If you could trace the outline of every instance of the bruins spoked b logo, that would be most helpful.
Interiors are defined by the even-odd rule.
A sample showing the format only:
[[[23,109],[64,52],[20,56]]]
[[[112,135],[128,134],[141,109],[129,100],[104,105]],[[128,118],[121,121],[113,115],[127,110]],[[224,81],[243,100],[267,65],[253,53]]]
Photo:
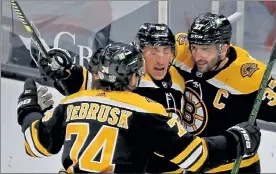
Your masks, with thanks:
[[[196,135],[200,134],[204,129],[208,121],[208,114],[207,109],[199,94],[201,94],[201,90],[200,85],[194,83],[188,84],[191,85],[195,86],[193,87],[188,87],[188,85],[186,82],[187,88],[186,86],[185,96],[185,100],[183,119],[184,126],[188,132],[190,132]]]

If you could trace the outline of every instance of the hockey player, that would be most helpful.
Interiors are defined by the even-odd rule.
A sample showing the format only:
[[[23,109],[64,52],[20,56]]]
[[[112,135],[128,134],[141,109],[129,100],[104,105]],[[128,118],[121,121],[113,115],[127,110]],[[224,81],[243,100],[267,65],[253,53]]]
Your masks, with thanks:
[[[167,25],[163,24],[144,23],[140,28],[136,36],[135,42],[130,43],[141,48],[146,65],[146,76],[142,78],[138,88],[134,92],[152,99],[162,104],[170,112],[180,115],[181,106],[183,101],[182,95],[184,91],[184,80],[174,67],[171,67],[171,64],[174,59],[176,50],[175,49],[175,36]],[[62,84],[64,85],[68,94],[72,94],[81,90],[91,89],[91,74],[83,67],[75,65],[72,66],[72,59],[69,53],[65,50],[58,48],[54,48],[49,51],[50,55],[59,67],[54,68],[48,64],[48,60],[41,58],[42,62],[40,62],[41,67],[43,67],[45,73],[52,78],[61,79]],[[58,83],[55,83],[55,87],[65,96],[65,92]],[[54,56],[63,58],[68,61],[61,62],[54,60]],[[92,59],[88,68],[94,68],[91,65]],[[97,52],[91,57],[96,57]],[[101,47],[98,52],[102,49]]]
[[[181,76],[177,71],[176,68],[171,66],[171,65],[174,60],[176,52],[175,45],[175,36],[167,25],[163,24],[144,23],[140,28],[136,36],[136,41],[132,42],[135,44],[141,49],[145,62],[146,75],[141,81],[139,87],[134,92],[152,99],[162,104],[166,108],[168,112],[178,114],[176,115],[181,115],[180,111],[183,104],[184,80]]]
[[[188,171],[197,171],[204,165],[216,165],[224,161],[235,158],[241,154],[251,154],[256,152],[259,145],[261,132],[256,126],[250,126],[245,122],[230,128],[218,136],[202,138],[196,137],[186,132],[177,119],[168,117],[168,113],[162,105],[130,91],[138,86],[143,74],[143,60],[139,50],[132,46],[119,43],[107,45],[100,53],[100,59],[92,74],[93,81],[92,90],[84,90],[67,97],[55,108],[53,116],[43,120],[42,110],[37,101],[38,97],[36,85],[34,79],[27,79],[24,85],[24,92],[19,96],[18,107],[18,122],[22,127],[24,135],[26,152],[31,156],[36,157],[50,156],[58,153],[63,145],[62,164],[68,173],[77,173],[92,172],[137,173],[144,172],[147,161],[153,152],[157,152]]]
[[[230,44],[232,33],[231,25],[226,16],[208,13],[204,13],[195,19],[187,35],[183,32],[176,35],[176,42],[178,53],[176,58],[175,65],[185,80],[186,89],[185,94],[184,119],[184,126],[187,130],[195,135],[204,136],[214,136],[220,133],[239,122],[243,122],[248,120],[264,72],[266,67],[263,63],[251,57],[247,51],[241,48]],[[257,118],[268,121],[276,122],[276,106],[276,95],[275,91],[276,81],[271,77],[265,92],[261,107]],[[260,173],[260,163],[258,154],[253,154],[248,156],[244,156],[244,160],[241,162],[240,173]],[[208,170],[209,173],[222,172],[229,173],[233,166],[233,160],[219,167]]]
[[[175,39],[174,35],[168,26],[164,24],[144,23],[138,31],[135,41],[130,44],[139,47],[142,51],[146,66],[145,65],[147,74],[142,78],[138,87],[133,92],[147,97],[162,104],[170,115],[175,118],[181,118],[181,107],[183,106],[184,80],[174,67],[170,66],[174,59],[176,51],[175,48]],[[70,94],[83,90],[91,89],[92,77],[90,73],[83,67],[75,65],[71,68],[72,65],[70,56],[71,55],[64,50],[58,48],[54,48],[49,51],[50,56],[54,58],[54,56],[61,57],[69,61],[59,62],[60,68],[56,68],[54,69],[49,65],[47,60],[40,63],[43,68],[49,77],[63,79],[61,80],[67,91]],[[153,173],[168,172],[182,172],[183,170],[166,159],[162,158],[159,154],[155,154],[149,162],[148,165],[147,172]],[[94,59],[91,59],[90,65],[90,69],[94,69],[93,65],[98,53],[102,50],[100,49],[93,55]],[[63,89],[56,83],[55,87],[62,93],[65,94]]]

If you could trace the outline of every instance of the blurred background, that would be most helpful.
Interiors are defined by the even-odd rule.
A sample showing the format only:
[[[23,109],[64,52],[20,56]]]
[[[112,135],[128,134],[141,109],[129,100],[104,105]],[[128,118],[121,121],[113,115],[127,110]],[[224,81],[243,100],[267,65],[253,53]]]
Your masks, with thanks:
[[[133,39],[140,25],[145,22],[167,23],[174,33],[181,32],[186,32],[194,18],[204,12],[210,11],[223,14],[233,19],[233,36],[232,43],[242,47],[248,50],[251,56],[266,63],[268,60],[272,45],[276,38],[276,1],[222,1],[200,0],[147,1],[31,1],[26,0],[18,2],[28,18],[35,24],[46,43],[51,47],[59,47],[67,49],[73,54],[76,64],[87,66],[89,58],[96,49],[107,44],[112,41],[119,41],[127,43]],[[35,172],[39,173],[54,172],[58,172],[60,165],[60,156],[38,160],[32,159],[24,154],[23,141],[19,126],[16,123],[16,104],[17,98],[22,89],[23,81],[28,77],[36,78],[38,81],[50,86],[52,85],[50,81],[41,81],[39,73],[35,65],[30,56],[30,35],[25,30],[11,6],[9,1],[0,1],[0,12],[1,36],[0,40],[1,74],[1,172],[15,172],[26,173]],[[275,126],[265,123],[261,123],[265,136],[261,146],[262,172],[276,173],[275,163],[276,159],[276,130]],[[59,100],[63,97],[54,90],[50,89],[55,94],[55,98]],[[273,75],[276,74],[276,65],[273,69]],[[43,166],[41,161],[44,161]]]
[[[232,43],[247,49],[253,57],[262,61],[266,62],[270,53],[272,44],[276,37],[276,2],[270,1],[234,1],[188,0],[176,0],[167,2],[149,1],[56,1],[52,2],[46,1],[23,1],[19,3],[27,16],[36,26],[40,32],[43,38],[50,47],[56,46],[68,49],[74,54],[76,63],[86,66],[89,58],[94,50],[103,45],[104,46],[112,40],[130,43],[142,22],[163,22],[168,24],[175,33],[180,32],[186,32],[192,21],[195,17],[204,12],[211,11],[229,16],[239,16],[233,20],[233,36]],[[9,1],[2,1],[1,5],[2,53],[1,59],[2,71],[2,76],[13,76],[13,78],[24,79],[24,75],[34,74],[32,68],[36,68],[29,54],[30,44],[30,37],[23,26],[18,20],[17,14],[11,8]]]

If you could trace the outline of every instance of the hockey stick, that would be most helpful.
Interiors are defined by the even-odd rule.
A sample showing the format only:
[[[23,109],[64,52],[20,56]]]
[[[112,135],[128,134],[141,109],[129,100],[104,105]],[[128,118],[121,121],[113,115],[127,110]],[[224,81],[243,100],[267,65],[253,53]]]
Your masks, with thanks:
[[[39,38],[40,34],[34,24],[32,22],[32,26],[31,24],[27,18],[23,11],[19,5],[17,1],[15,1],[11,0],[10,2],[13,8],[16,12],[20,20],[24,26],[26,30],[27,31],[31,34],[31,38],[34,42],[37,48],[42,55],[42,57],[46,58],[48,62],[52,62],[51,59],[51,58],[48,54],[46,49]],[[56,82],[62,87],[66,95],[67,94],[68,94],[62,83],[57,79],[52,79]],[[42,73],[44,73],[42,69],[40,67],[38,62],[31,56],[33,60]],[[49,46],[46,44],[47,49],[49,49]]]
[[[19,5],[17,1],[15,1],[11,0],[10,2],[12,6],[16,12],[19,18],[24,26],[27,32],[28,31],[30,33],[33,40],[34,41],[37,48],[41,53],[43,57],[47,58],[50,62],[51,58],[48,55],[46,50],[44,46],[41,42],[38,36],[40,35],[34,29],[23,12],[23,11]],[[34,62],[35,60],[37,64],[37,62],[35,59]]]
[[[254,125],[254,124],[256,120],[257,116],[262,100],[265,90],[266,87],[271,73],[271,71],[276,60],[276,42],[275,42],[271,53],[270,56],[270,58],[263,76],[256,98],[254,102],[253,107],[250,114],[249,121],[249,125]],[[242,161],[242,155],[235,160],[234,166],[231,172],[231,174],[235,174],[238,173],[241,161]]]

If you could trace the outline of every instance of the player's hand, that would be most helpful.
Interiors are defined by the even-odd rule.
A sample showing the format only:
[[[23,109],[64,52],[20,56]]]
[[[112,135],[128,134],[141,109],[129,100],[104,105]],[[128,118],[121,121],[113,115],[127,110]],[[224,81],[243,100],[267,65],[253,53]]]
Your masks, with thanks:
[[[49,91],[48,93],[48,88],[44,86],[38,85],[40,84],[36,83],[37,87],[37,93],[38,99],[38,103],[43,113],[44,113],[48,110],[52,109],[53,107],[54,102],[52,98],[53,96]]]
[[[18,117],[18,122],[21,126],[22,124],[22,122],[26,115],[27,115],[32,112],[39,112],[43,114],[44,111],[50,108],[53,101],[52,102],[50,98],[49,100],[49,95],[45,94],[45,90],[39,89],[39,93],[38,91],[36,83],[34,79],[29,78],[25,81],[24,85],[24,89],[22,93],[20,95],[18,99],[17,111]],[[39,98],[38,96],[38,92],[40,96]]]
[[[71,73],[70,72],[71,69],[73,65],[73,59],[68,51],[64,49],[58,48],[53,48],[48,51],[48,55],[52,58],[51,59],[50,61],[42,56],[42,54],[39,54],[39,62],[38,60],[39,65],[47,76],[53,79],[65,79],[69,77]]]
[[[260,129],[256,126],[250,126],[247,121],[242,123],[238,124],[237,125],[230,128],[226,131],[230,132],[235,135],[235,137],[237,141],[237,156],[244,155],[250,155],[257,152],[258,149],[260,144],[261,134]]]

